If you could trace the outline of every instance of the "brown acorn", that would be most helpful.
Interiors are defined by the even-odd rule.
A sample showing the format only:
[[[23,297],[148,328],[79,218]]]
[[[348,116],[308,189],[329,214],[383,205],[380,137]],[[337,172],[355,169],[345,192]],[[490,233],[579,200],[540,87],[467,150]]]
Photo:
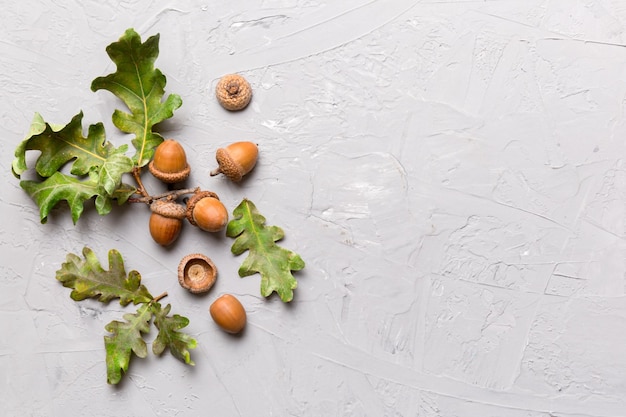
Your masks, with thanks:
[[[211,259],[204,255],[196,253],[185,256],[180,262],[178,268],[178,280],[181,286],[193,293],[203,293],[209,291],[216,281],[217,273],[217,269]]]
[[[156,148],[154,156],[148,166],[151,173],[157,178],[166,183],[175,183],[183,181],[188,178],[190,171],[190,167],[187,162],[186,154],[180,143],[172,139],[166,139]]]
[[[173,243],[178,237],[182,228],[182,220],[185,216],[185,208],[179,204],[171,201],[161,200],[157,200],[150,204],[151,214],[149,221],[149,228],[151,236],[155,242],[163,246],[167,246]]]
[[[258,157],[258,148],[256,144],[248,141],[234,142],[225,148],[219,148],[216,153],[216,157],[219,167],[212,171],[209,175],[214,176],[222,173],[234,182],[238,182],[248,173],[253,169],[256,164]]]
[[[228,212],[223,204],[215,193],[208,191],[195,192],[188,200],[185,215],[189,222],[193,225],[198,227],[203,230],[210,232],[217,232],[223,229],[228,222]]]
[[[246,313],[244,307],[238,299],[232,295],[228,294],[224,294],[212,303],[209,309],[211,317],[220,328],[229,333],[234,334],[241,332],[245,326],[247,321]]]

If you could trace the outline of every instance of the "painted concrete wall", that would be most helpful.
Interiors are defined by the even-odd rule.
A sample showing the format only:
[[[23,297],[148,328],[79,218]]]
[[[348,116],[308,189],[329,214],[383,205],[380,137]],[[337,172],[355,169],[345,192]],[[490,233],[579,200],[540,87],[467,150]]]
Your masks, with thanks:
[[[0,198],[0,402],[3,416],[281,416],[590,417],[626,416],[625,188],[626,4],[619,0],[416,1],[412,0],[120,1],[24,0],[5,4],[0,15],[0,109],[3,155],[0,172],[5,185]],[[292,304],[260,296],[258,274],[241,280],[236,273],[243,258],[230,254],[230,239],[186,227],[177,245],[165,250],[149,239],[146,206],[118,207],[103,218],[90,205],[75,226],[66,209],[54,210],[45,226],[39,223],[38,209],[10,172],[13,150],[26,135],[34,112],[40,112],[48,122],[65,124],[82,109],[86,124],[104,121],[109,140],[117,145],[128,141],[111,123],[111,113],[122,104],[106,91],[90,92],[91,79],[115,71],[103,49],[132,26],[144,37],[161,33],[161,54],[156,64],[167,77],[167,92],[180,94],[184,104],[161,130],[184,143],[193,169],[189,184],[214,190],[231,211],[244,196],[252,200],[270,223],[286,230],[282,245],[301,254],[307,263]],[[166,291],[174,312],[190,318],[188,330],[200,344],[191,354],[197,366],[189,368],[168,355],[134,360],[120,387],[107,386],[103,339],[105,324],[130,310],[115,303],[73,302],[54,276],[68,252],[79,253],[88,244],[104,262],[108,249],[119,248],[129,269],[137,269],[152,292]],[[258,166],[245,182],[237,186],[222,177],[209,177],[216,149],[236,140],[254,140],[262,149]],[[175,272],[180,258],[195,251],[207,254],[221,271],[216,286],[205,296],[192,296],[178,285]],[[248,312],[249,325],[242,337],[232,337],[217,329],[206,310],[223,291],[238,295]],[[254,87],[254,102],[242,113],[227,113],[214,99],[213,90],[220,76],[234,72],[244,75]]]

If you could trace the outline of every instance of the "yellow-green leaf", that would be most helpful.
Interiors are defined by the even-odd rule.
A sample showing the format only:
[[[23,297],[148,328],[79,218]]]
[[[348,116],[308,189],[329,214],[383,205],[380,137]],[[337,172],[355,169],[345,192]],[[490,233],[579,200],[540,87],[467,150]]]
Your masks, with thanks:
[[[80,301],[91,297],[105,303],[118,298],[121,305],[144,303],[150,302],[153,298],[148,291],[145,286],[141,285],[141,277],[138,271],[130,271],[127,276],[121,254],[116,249],[111,249],[108,254],[109,270],[103,268],[94,252],[86,246],[83,250],[83,258],[71,253],[67,255],[67,260],[56,273],[56,279],[62,283],[65,287],[73,289],[70,295],[75,301]]]

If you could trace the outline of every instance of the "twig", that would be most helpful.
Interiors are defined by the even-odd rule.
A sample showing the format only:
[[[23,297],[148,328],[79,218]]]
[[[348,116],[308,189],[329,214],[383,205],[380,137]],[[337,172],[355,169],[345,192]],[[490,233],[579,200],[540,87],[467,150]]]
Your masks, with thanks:
[[[169,294],[166,292],[163,293],[153,299],[152,302],[155,303],[159,301],[163,298],[167,296]]]
[[[196,193],[200,190],[200,186],[192,189],[188,189],[174,190],[162,193],[154,196],[146,195],[142,197],[129,198],[127,202],[136,203],[142,203],[151,204],[154,200],[166,199],[172,201],[177,199],[183,195]]]
[[[132,175],[135,180],[137,184],[137,193],[141,195],[145,198],[149,198],[150,197],[145,188],[141,179],[141,168],[139,167],[134,167],[132,171]]]

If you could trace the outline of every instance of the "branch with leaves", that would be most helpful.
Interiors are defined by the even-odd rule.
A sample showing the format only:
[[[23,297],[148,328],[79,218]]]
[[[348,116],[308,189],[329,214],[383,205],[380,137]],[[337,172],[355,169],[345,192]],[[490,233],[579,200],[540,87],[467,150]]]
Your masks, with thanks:
[[[120,131],[136,135],[132,142],[136,150],[132,158],[134,164],[140,167],[147,165],[154,153],[154,149],[164,140],[159,134],[153,131],[155,125],[173,116],[174,111],[182,105],[182,100],[178,95],[172,94],[163,100],[165,94],[166,78],[159,69],[154,68],[153,64],[159,53],[159,35],[154,35],[142,43],[138,34],[132,29],[128,29],[118,42],[110,44],[106,49],[109,56],[117,67],[116,72],[103,77],[96,78],[91,84],[91,88],[94,92],[101,89],[108,90],[123,101],[131,112],[115,111],[112,118],[114,124]]]
[[[182,99],[176,94],[165,95],[166,77],[153,65],[159,54],[159,35],[154,35],[142,43],[139,35],[132,29],[128,29],[120,39],[107,47],[107,53],[117,67],[115,72],[106,76],[96,78],[91,85],[92,91],[107,90],[124,102],[130,112],[115,110],[112,117],[114,125],[123,132],[135,135],[131,142],[135,150],[132,156],[127,156],[128,144],[116,147],[106,139],[104,125],[100,123],[89,126],[87,136],[83,135],[82,112],[78,113],[66,126],[46,123],[40,114],[35,114],[28,136],[16,149],[12,167],[14,175],[19,178],[27,169],[26,152],[36,150],[41,152],[36,161],[35,170],[41,180],[21,180],[20,185],[35,201],[40,209],[40,221],[45,224],[50,211],[62,201],[66,201],[70,207],[73,223],[77,222],[83,211],[85,202],[94,198],[97,212],[101,215],[107,215],[112,209],[113,202],[120,204],[136,201],[132,196],[138,193],[145,197],[145,190],[139,183],[134,186],[123,183],[123,175],[140,171],[152,158],[157,147],[165,139],[153,129],[157,124],[173,116],[175,110],[182,106]],[[71,165],[69,175],[60,170],[67,164]]]
[[[104,327],[111,334],[104,337],[106,354],[107,380],[109,384],[117,384],[128,369],[132,353],[141,358],[147,357],[147,346],[142,335],[149,333],[152,321],[157,328],[158,334],[152,345],[152,350],[155,355],[160,355],[168,348],[173,356],[185,363],[193,366],[189,351],[197,346],[196,340],[179,330],[189,325],[189,319],[179,315],[170,315],[171,306],[161,307],[160,300],[168,294],[153,297],[142,283],[140,273],[134,270],[126,274],[122,256],[115,248],[108,252],[109,269],[105,271],[92,249],[85,247],[82,253],[83,257],[71,253],[67,255],[66,261],[56,273],[56,279],[66,287],[72,289],[70,297],[77,302],[90,298],[105,303],[118,299],[121,306],[132,304],[140,306],[135,313],[124,314],[123,321],[114,320]]]

